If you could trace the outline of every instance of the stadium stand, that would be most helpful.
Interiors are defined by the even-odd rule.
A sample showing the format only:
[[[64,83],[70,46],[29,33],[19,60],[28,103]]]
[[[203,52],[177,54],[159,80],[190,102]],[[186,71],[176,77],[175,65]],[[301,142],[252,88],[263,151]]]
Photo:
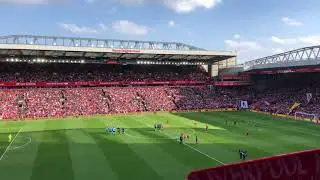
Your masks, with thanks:
[[[14,37],[13,43],[2,42],[3,47],[0,51],[0,108],[0,115],[2,119],[18,119],[29,118],[34,119],[41,118],[106,114],[166,111],[175,111],[211,109],[239,108],[240,101],[247,101],[250,109],[263,112],[287,115],[292,115],[299,111],[303,112],[298,115],[304,118],[304,114],[320,115],[320,93],[319,89],[320,69],[313,72],[304,72],[292,70],[280,70],[276,69],[256,71],[255,66],[262,68],[259,63],[263,59],[247,64],[249,72],[242,72],[243,68],[230,69],[220,72],[236,73],[234,74],[221,74],[216,78],[211,77],[210,67],[214,64],[236,56],[231,53],[224,53],[210,52],[186,46],[187,50],[179,49],[184,44],[175,44],[175,53],[166,53],[171,49],[162,49],[155,51],[152,43],[148,42],[150,49],[146,50],[141,50],[91,48],[93,52],[84,51],[82,47],[69,47],[62,43],[63,51],[51,47],[57,45],[39,44],[32,46],[21,43],[16,44],[20,37]],[[224,170],[235,166],[238,171],[243,171],[237,167],[247,167],[246,164],[236,164],[222,168],[212,169],[218,175],[225,175]],[[205,176],[207,171],[199,171],[190,174],[190,179],[206,179],[200,177]],[[22,57],[2,59],[2,56],[9,57],[9,52]],[[40,60],[36,57],[29,57],[33,54],[49,57]],[[60,57],[74,60],[51,60]],[[251,165],[260,164],[259,160],[251,162]],[[168,48],[168,43],[164,43],[162,48]],[[207,65],[207,71],[200,65]],[[315,155],[319,158],[318,149]],[[96,59],[103,56],[103,60]],[[292,156],[300,156],[298,153]],[[229,173],[231,177],[235,173]],[[78,49],[75,53],[73,48]],[[313,174],[318,175],[319,171]],[[308,155],[307,160],[311,159]]]

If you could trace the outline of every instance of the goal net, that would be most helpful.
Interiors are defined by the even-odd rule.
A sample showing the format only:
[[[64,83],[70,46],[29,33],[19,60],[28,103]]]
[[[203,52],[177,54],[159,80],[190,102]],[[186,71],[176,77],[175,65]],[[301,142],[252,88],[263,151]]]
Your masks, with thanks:
[[[307,113],[303,112],[295,112],[295,119],[302,118],[310,119],[311,121],[316,122],[318,121],[318,115],[316,114]]]

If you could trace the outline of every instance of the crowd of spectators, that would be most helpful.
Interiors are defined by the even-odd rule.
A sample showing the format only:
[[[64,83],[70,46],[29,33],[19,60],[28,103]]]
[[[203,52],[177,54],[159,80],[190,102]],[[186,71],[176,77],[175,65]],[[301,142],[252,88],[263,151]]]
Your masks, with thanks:
[[[256,92],[252,95],[250,100],[252,101],[251,107],[254,109],[266,112],[276,113],[283,114],[289,114],[293,115],[297,111],[303,112],[311,114],[320,114],[320,96],[319,92],[315,89],[303,88],[282,88],[278,89],[267,90],[260,92]],[[301,105],[295,109],[291,111],[290,109],[295,103],[299,103]],[[311,93],[312,97],[310,101],[307,100],[307,93]]]
[[[204,81],[209,79],[208,75],[201,67],[195,66],[184,66],[162,65],[126,65],[92,64],[29,64],[25,63],[19,64],[0,63],[0,82],[56,82],[98,81],[105,81],[109,82],[120,81],[165,81],[188,80],[199,80]]]
[[[39,88],[3,89],[0,90],[0,117],[7,119],[74,116],[99,114],[122,113],[153,111],[164,111],[221,108],[238,108],[241,100],[245,100],[249,102],[249,107],[256,110],[273,113],[288,114],[292,114],[296,111],[300,111],[312,114],[320,114],[320,96],[316,89],[300,88],[288,88],[268,89],[263,91],[259,91],[246,87],[235,87],[225,88],[209,86],[183,86],[179,87],[175,86],[140,86],[136,87],[109,87]],[[96,81],[158,81],[191,80],[199,80],[204,81],[209,79],[208,75],[202,68],[197,66],[138,65],[125,65],[85,64],[14,64],[2,63],[0,66],[0,82],[53,82]],[[293,110],[290,109],[294,103],[301,103],[299,107]],[[306,100],[306,93],[311,93],[313,96],[310,101]]]
[[[0,91],[0,116],[5,119],[31,118],[44,117],[56,117],[85,115],[123,113],[153,111],[191,110],[196,109],[229,108],[237,108],[241,100],[247,100],[251,108],[256,110],[273,113],[288,114],[292,105],[296,102],[302,104],[295,110],[309,113],[320,114],[320,96],[314,91],[307,89],[288,89],[268,90],[261,92],[256,92],[248,88],[215,88],[208,86],[184,86],[180,87],[160,86],[151,86],[147,87],[114,87],[72,88],[44,88],[22,89],[4,89]],[[312,91],[313,97],[308,103],[305,94]]]

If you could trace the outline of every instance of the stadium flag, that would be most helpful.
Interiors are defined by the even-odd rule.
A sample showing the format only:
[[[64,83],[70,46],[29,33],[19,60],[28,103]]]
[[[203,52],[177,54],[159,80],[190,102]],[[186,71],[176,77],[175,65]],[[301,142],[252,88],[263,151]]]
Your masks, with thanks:
[[[290,114],[294,109],[298,108],[301,104],[302,103],[299,103],[295,102],[291,107],[289,113]]]
[[[312,93],[306,93],[307,100],[308,104],[311,100],[312,98]]]

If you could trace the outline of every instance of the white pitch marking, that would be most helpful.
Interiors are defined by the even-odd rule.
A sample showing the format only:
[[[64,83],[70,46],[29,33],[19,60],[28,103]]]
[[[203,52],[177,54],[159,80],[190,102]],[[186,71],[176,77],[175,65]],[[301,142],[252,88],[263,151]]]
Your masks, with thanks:
[[[13,139],[9,144],[2,155],[1,154],[0,161],[2,160],[4,156],[7,152],[9,149],[11,145],[14,141],[16,138],[20,133],[23,128],[20,128],[20,129]]]
[[[226,164],[209,155],[201,151],[196,148],[195,148],[190,145],[183,143],[184,145],[203,155],[223,165],[224,165]],[[175,140],[175,138],[174,138],[168,134],[162,131],[160,131],[161,133],[169,137],[170,139]],[[140,122],[150,127],[152,125],[149,125],[143,122],[139,121]]]
[[[31,137],[24,137],[25,139],[29,139],[27,140],[29,141],[24,144],[19,146],[13,147],[12,147],[9,149],[10,151],[23,148],[31,143],[32,141]]]
[[[201,154],[219,163],[223,165],[224,165],[226,164],[209,155],[205,153],[190,145],[185,143],[182,144],[194,150],[195,151],[196,151]],[[160,131],[160,132],[169,137],[172,139],[173,139],[170,135],[162,131]]]

